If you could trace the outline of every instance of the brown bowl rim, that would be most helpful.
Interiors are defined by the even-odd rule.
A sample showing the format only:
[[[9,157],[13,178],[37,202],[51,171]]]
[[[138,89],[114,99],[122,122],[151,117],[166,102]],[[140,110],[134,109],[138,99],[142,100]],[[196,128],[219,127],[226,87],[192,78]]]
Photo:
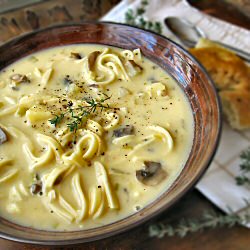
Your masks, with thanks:
[[[146,218],[145,216],[138,220],[130,224],[123,228],[119,228],[118,230],[109,232],[104,235],[100,235],[89,238],[81,238],[69,240],[40,240],[26,239],[16,236],[11,235],[0,231],[0,238],[16,242],[32,244],[57,246],[70,245],[94,241],[106,238],[122,233],[138,226],[155,217],[165,210],[169,209],[189,191],[191,190],[204,174],[212,161],[214,157],[218,147],[220,141],[222,130],[222,105],[217,91],[214,83],[207,71],[201,63],[190,53],[184,48],[180,45],[174,41],[158,33],[141,28],[126,24],[122,23],[118,23],[110,21],[85,21],[83,22],[69,22],[65,24],[60,24],[54,25],[39,29],[20,35],[9,40],[0,45],[0,47],[6,47],[10,46],[14,43],[18,42],[23,39],[27,39],[38,33],[45,31],[64,27],[88,25],[109,24],[119,26],[123,26],[132,28],[136,30],[141,30],[146,33],[153,34],[160,37],[165,40],[173,44],[180,50],[187,54],[201,69],[206,77],[211,83],[211,84],[217,105],[218,118],[216,139],[213,144],[213,148],[212,152],[207,160],[204,164],[199,170],[199,172],[195,173],[195,177],[186,185],[182,192],[177,195],[168,203],[161,207],[156,211],[149,214]],[[38,231],[44,231],[48,232],[50,231],[44,230],[34,229]],[[18,225],[24,229],[29,227],[24,226]],[[115,222],[108,225],[117,223]],[[76,230],[79,231],[85,231],[83,230]],[[127,217],[123,219],[122,220],[126,219]]]

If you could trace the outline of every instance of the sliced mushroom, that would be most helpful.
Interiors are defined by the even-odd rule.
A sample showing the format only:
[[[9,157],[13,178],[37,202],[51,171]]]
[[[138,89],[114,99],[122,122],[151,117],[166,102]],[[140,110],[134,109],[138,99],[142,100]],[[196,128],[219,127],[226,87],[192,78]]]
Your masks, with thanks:
[[[97,58],[101,52],[99,51],[95,51],[91,53],[88,55],[88,66],[90,71],[93,71],[94,70],[95,62]]]
[[[7,136],[5,132],[0,128],[0,145],[6,142],[7,140]]]
[[[36,183],[33,183],[30,188],[30,192],[34,195],[39,194],[41,191],[42,193],[42,182],[40,181]]]
[[[145,161],[144,164],[144,168],[136,171],[136,179],[145,185],[150,186],[155,186],[159,184],[161,182],[167,177],[167,175],[166,171],[162,169],[162,167],[161,163],[157,162],[149,161]]]
[[[70,57],[77,60],[82,59],[82,56],[78,53],[74,52],[71,52]]]
[[[90,85],[89,86],[89,87],[93,88],[97,88],[101,87],[97,84],[92,84]]]
[[[130,125],[125,125],[127,126],[124,126],[120,128],[113,131],[113,136],[118,137],[122,137],[127,135],[131,135],[134,134],[134,126]]]
[[[15,74],[11,76],[10,79],[11,79],[13,83],[17,84],[24,83],[30,83],[30,82],[29,78],[25,75],[19,74]]]

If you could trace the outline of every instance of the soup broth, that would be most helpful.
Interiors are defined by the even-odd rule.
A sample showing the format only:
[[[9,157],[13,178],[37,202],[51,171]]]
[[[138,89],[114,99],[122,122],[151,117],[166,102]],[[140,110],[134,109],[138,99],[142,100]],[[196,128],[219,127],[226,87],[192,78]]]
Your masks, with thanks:
[[[178,176],[186,162],[192,146],[193,134],[193,120],[192,111],[187,99],[180,87],[166,72],[152,62],[142,56],[139,48],[132,51],[97,45],[71,45],[44,50],[15,62],[0,72],[0,217],[18,224],[39,229],[58,231],[65,231],[85,229],[101,226],[126,217],[142,209],[166,191]]]

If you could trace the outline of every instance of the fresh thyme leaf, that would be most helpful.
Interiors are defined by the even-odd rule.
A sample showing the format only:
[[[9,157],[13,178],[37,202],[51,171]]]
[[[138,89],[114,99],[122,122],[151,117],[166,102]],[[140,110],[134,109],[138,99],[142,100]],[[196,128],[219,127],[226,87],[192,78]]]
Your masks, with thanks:
[[[154,29],[156,33],[160,33],[161,35],[162,31],[162,26],[160,22],[155,22],[154,25]]]
[[[234,179],[236,179],[237,185],[243,185],[247,184],[250,185],[250,179],[248,177],[244,176],[238,176]]]
[[[50,123],[56,126],[58,125],[56,124],[58,124],[63,120],[64,116],[64,114],[59,114],[61,115],[55,115],[55,117],[53,119],[49,120]]]
[[[70,130],[70,132],[76,132],[77,128],[78,130],[79,121],[77,120],[75,121],[71,122],[73,123],[68,123],[67,126]]]
[[[125,22],[130,25],[134,25],[135,27],[135,18],[134,13],[132,9],[128,9],[128,10],[125,14]]]
[[[138,15],[141,15],[145,13],[145,9],[143,8],[138,8],[136,11],[137,16]]]
[[[153,31],[160,34],[162,33],[162,24],[159,22],[154,22],[146,20],[145,19],[143,16],[145,14],[147,5],[148,5],[148,1],[141,1],[141,5],[134,11],[132,9],[128,9],[126,13],[125,14],[125,23],[127,23],[127,24],[141,28],[142,28]]]
[[[143,17],[140,17],[139,20],[139,24],[141,28],[145,28],[147,24],[147,23]]]
[[[241,174],[235,178],[236,180],[237,185],[250,185],[250,146],[249,148],[241,153],[240,158],[241,158],[240,169]]]
[[[218,227],[232,227],[232,226],[250,222],[250,214],[249,212],[242,215],[234,214],[225,215],[216,213],[213,211],[211,212],[206,212],[198,219],[182,219],[176,226],[168,225],[161,223],[154,224],[149,226],[149,237],[156,237],[161,238],[166,235],[171,237],[174,236],[185,237],[189,233],[197,232],[206,229]]]

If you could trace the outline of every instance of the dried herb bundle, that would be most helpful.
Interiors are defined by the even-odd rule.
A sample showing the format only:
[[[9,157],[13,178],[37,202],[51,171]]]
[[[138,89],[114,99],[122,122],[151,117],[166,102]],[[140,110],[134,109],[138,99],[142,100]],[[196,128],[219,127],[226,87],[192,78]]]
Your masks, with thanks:
[[[170,236],[174,236],[185,237],[187,234],[195,232],[202,231],[205,229],[210,229],[218,227],[232,227],[232,226],[250,222],[250,214],[248,213],[241,215],[233,214],[225,215],[212,212],[206,212],[198,219],[183,219],[175,226],[169,225],[165,225],[161,223],[150,225],[149,230],[149,237],[156,237],[161,238],[165,236],[165,235]]]

